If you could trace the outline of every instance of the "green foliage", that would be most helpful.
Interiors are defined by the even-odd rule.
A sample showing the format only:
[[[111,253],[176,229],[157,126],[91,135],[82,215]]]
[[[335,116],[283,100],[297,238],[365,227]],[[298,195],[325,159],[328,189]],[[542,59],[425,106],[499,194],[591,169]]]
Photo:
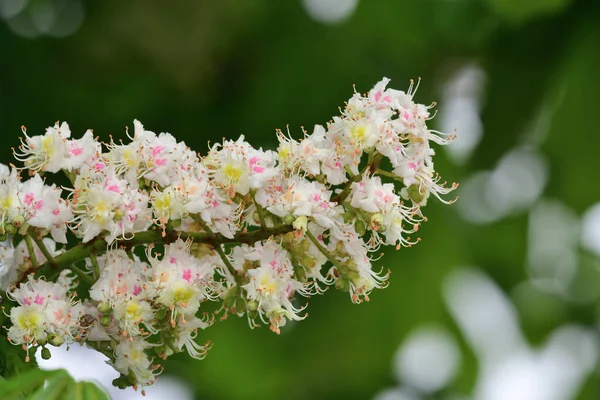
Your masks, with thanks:
[[[0,381],[0,399],[6,400],[109,400],[108,395],[97,386],[90,382],[75,382],[65,370],[56,370],[48,371],[34,368],[11,379]]]

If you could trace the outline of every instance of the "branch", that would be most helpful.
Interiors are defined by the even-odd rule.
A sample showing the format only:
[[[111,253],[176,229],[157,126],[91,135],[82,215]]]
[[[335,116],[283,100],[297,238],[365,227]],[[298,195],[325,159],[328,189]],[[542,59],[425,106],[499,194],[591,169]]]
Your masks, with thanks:
[[[292,225],[281,225],[281,226],[248,232],[242,232],[236,235],[232,238],[228,238],[219,233],[195,232],[178,232],[171,230],[167,230],[165,237],[162,236],[162,232],[157,230],[140,232],[136,234],[130,239],[120,241],[118,244],[127,250],[139,245],[155,243],[168,244],[174,242],[178,239],[191,240],[196,243],[204,243],[213,245],[215,247],[222,244],[253,244],[258,241],[267,239],[272,236],[278,236],[295,230]],[[85,243],[78,244],[67,251],[57,256],[51,261],[49,260],[36,270],[35,277],[45,275],[68,268],[73,264],[86,258],[93,254],[105,253],[108,249],[108,245],[104,237],[97,237],[95,240]]]
[[[25,236],[26,245],[33,268],[36,269],[39,265],[36,257],[32,239],[31,236],[27,235],[28,236]]]

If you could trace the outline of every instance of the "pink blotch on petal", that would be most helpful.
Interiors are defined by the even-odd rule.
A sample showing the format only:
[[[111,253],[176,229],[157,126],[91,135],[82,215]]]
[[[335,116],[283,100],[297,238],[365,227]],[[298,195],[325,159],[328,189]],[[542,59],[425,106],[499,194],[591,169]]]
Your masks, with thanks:
[[[192,277],[192,273],[191,269],[187,269],[183,271],[183,279],[189,282],[190,282]]]

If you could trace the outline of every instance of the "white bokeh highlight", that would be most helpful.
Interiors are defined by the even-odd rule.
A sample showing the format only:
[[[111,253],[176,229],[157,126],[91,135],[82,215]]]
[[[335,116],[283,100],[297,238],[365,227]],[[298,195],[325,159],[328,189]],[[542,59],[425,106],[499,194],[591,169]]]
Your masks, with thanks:
[[[526,147],[520,147],[510,151],[503,156],[492,171],[485,171],[477,173],[468,178],[461,186],[461,201],[457,202],[457,208],[463,219],[475,224],[490,224],[512,214],[528,210],[542,194],[548,180],[548,167],[546,159],[541,153],[534,149]]]
[[[338,23],[342,22],[350,17],[356,9],[359,1],[357,0],[300,0],[303,6],[309,16],[316,21],[327,24]]]
[[[40,0],[36,1],[20,0],[0,0],[0,14],[5,20],[10,29],[15,33],[23,37],[32,39],[40,36],[47,35],[60,38],[68,36],[75,33],[81,26],[84,20],[85,14],[83,4],[81,0]]]
[[[579,219],[575,212],[559,201],[546,199],[539,202],[529,213],[527,263],[532,283],[543,290],[563,295],[567,293],[570,284],[577,271],[579,262]]]
[[[560,327],[554,331],[544,345],[539,348],[534,348],[528,344],[521,333],[516,312],[506,295],[487,276],[475,270],[465,269],[453,273],[447,280],[444,293],[450,311],[478,358],[479,370],[477,381],[473,394],[473,399],[484,400],[567,400],[575,398],[585,380],[594,370],[598,355],[597,334],[583,327],[570,325]]]
[[[460,365],[460,352],[453,338],[443,329],[436,327],[421,327],[410,334],[395,356],[394,369],[399,381],[424,393],[432,393],[446,386],[455,376]]]
[[[28,0],[0,0],[0,16],[4,19],[12,18],[18,14],[24,9],[28,2]]]
[[[421,400],[421,397],[415,393],[407,389],[398,387],[389,388],[378,393],[372,400]]]
[[[482,68],[474,64],[468,64],[463,66],[450,76],[443,89],[441,105],[439,111],[438,122],[443,132],[457,132],[457,137],[451,146],[446,146],[445,150],[453,161],[459,164],[464,164],[469,158],[480,142],[483,135],[483,125],[480,115],[486,77]]]
[[[585,212],[582,217],[581,242],[582,247],[599,256],[600,256],[600,203],[596,203]]]

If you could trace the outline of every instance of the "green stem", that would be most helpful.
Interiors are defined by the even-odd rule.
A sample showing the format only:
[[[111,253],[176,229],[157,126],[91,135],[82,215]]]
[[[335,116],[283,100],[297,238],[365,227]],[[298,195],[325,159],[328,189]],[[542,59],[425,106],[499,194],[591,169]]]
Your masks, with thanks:
[[[174,242],[180,238],[184,240],[190,240],[196,243],[203,243],[215,246],[223,244],[241,244],[243,243],[251,245],[258,241],[265,240],[272,236],[278,236],[290,232],[294,230],[292,225],[281,225],[271,228],[267,228],[263,230],[257,230],[249,232],[240,232],[232,238],[228,238],[219,233],[197,232],[178,232],[170,230],[165,231],[164,236],[162,231],[154,230],[136,233],[131,239],[120,241],[121,246],[126,248],[132,248],[135,246],[156,243],[168,244]],[[103,237],[99,237],[89,242],[78,244],[67,251],[57,256],[51,261],[47,261],[41,267],[37,269],[35,276],[48,276],[55,272],[59,272],[64,269],[69,267],[75,263],[89,257],[92,254],[99,254],[107,251],[108,247],[107,243]]]
[[[351,178],[346,184],[343,190],[331,200],[331,201],[339,204],[344,201],[349,194],[350,194],[352,183],[360,181],[365,173],[374,166],[379,164],[383,156],[375,151],[369,154],[367,163],[359,173],[359,174],[353,176],[350,174]]]
[[[231,263],[224,252],[220,244],[214,244],[213,246],[219,255],[228,270],[232,275],[238,284],[238,286],[241,286],[240,278],[236,270]],[[210,228],[203,219],[199,217],[194,219],[201,225],[204,230],[214,238],[216,235]]]
[[[222,245],[218,245],[214,247],[217,252],[225,265],[236,281],[239,287],[240,285],[241,287],[241,280],[239,275],[237,271],[231,263],[229,259],[228,259],[221,246]]]
[[[90,258],[93,270],[93,276],[96,281],[99,278],[100,274],[99,266],[97,258],[95,254],[93,253],[91,253],[89,257]]]
[[[318,248],[320,252],[324,254],[333,265],[340,270],[341,270],[341,268],[340,264],[333,254],[326,249],[318,240],[308,229],[305,233],[313,243]]]
[[[403,182],[403,180],[398,176],[392,173],[381,169],[377,169],[376,171],[379,175],[387,177],[400,182]]]
[[[34,269],[37,269],[39,265],[38,263],[33,244],[33,239],[28,235],[26,236],[25,237],[26,245],[29,255],[31,261]]]
[[[87,283],[91,286],[95,283],[95,279],[90,276],[80,269],[73,264],[67,267],[68,268],[72,271],[83,281]]]
[[[45,245],[42,239],[33,239],[37,246],[38,246],[48,262],[52,263],[54,259],[52,255]]]
[[[348,165],[347,165],[344,167],[346,172],[347,172],[350,177],[350,180],[353,181],[356,177],[351,170],[350,166]]]

